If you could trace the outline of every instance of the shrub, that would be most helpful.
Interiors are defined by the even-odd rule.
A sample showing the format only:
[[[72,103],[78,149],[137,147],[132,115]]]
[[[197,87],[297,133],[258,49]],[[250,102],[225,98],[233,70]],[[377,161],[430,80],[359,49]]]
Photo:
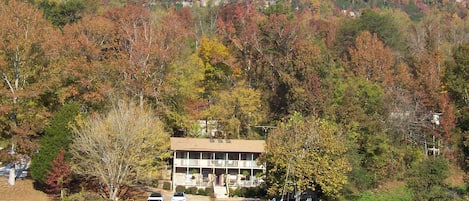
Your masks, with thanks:
[[[361,191],[363,191],[374,188],[375,187],[377,183],[376,178],[375,178],[373,173],[368,171],[364,168],[360,166],[356,167],[354,167],[350,173],[349,178],[352,184]]]
[[[237,192],[237,187],[235,190],[234,188],[230,188],[229,193],[229,197],[236,197],[237,195],[236,196]]]
[[[86,201],[90,200],[99,201],[107,201],[107,199],[101,197],[98,193],[90,192],[80,192],[71,195],[63,199],[65,201]]]
[[[207,192],[205,191],[206,190],[201,188],[197,190],[197,195],[201,195],[206,196],[207,194]]]
[[[196,194],[198,189],[197,187],[190,187],[185,189],[185,193],[190,194]]]
[[[407,187],[413,191],[414,199],[417,200],[442,200],[444,196],[448,199],[449,195],[444,195],[448,193],[448,192],[443,181],[449,176],[450,172],[449,168],[448,161],[442,158],[434,158],[436,159],[430,158],[424,160],[418,164],[415,164],[412,169],[409,170],[406,180]]]
[[[159,183],[158,180],[152,180],[151,186],[157,188]]]
[[[185,192],[186,188],[185,190],[185,186],[180,185],[176,186],[176,187],[175,191],[178,192]]]
[[[164,182],[163,185],[163,189],[166,190],[171,190],[171,183],[169,182]]]
[[[206,187],[205,189],[206,195],[212,198],[214,198],[215,197],[214,190],[212,187]]]
[[[248,188],[247,187],[243,187],[239,188],[239,187],[233,191],[233,196],[238,197],[247,197],[246,194],[246,193],[248,190]]]

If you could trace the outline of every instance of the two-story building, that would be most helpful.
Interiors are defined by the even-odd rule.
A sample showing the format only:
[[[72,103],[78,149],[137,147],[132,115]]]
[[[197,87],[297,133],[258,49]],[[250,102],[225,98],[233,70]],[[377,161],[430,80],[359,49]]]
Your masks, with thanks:
[[[194,186],[199,188],[210,187],[250,187],[256,186],[262,181],[259,175],[265,172],[266,168],[264,164],[259,164],[257,160],[260,154],[264,152],[265,140],[212,139],[208,138],[177,138],[173,137],[171,140],[171,148],[174,152],[172,177],[173,189],[179,185],[190,187]]]

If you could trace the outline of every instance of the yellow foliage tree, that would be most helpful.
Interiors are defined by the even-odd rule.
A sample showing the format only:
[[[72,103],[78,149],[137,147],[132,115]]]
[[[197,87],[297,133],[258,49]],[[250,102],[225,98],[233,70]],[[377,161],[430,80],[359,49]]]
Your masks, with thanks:
[[[169,146],[169,134],[164,131],[162,122],[156,118],[149,108],[142,106],[137,106],[133,103],[128,103],[122,101],[115,104],[107,114],[98,116],[81,121],[73,129],[74,133],[73,140],[71,147],[72,160],[74,172],[86,176],[92,176],[98,178],[101,183],[107,186],[108,194],[108,198],[112,200],[117,200],[119,191],[122,186],[131,184],[149,177],[153,178],[158,175],[157,166],[159,160],[170,157]]]
[[[337,197],[342,187],[347,181],[347,173],[352,169],[344,155],[347,149],[344,145],[344,133],[333,123],[324,120],[312,118],[304,118],[298,113],[294,113],[288,122],[280,123],[277,129],[272,130],[268,137],[265,150],[266,151],[261,158],[268,165],[267,172],[268,194],[273,195],[282,195],[287,191],[293,191],[295,186],[298,194],[305,191],[309,190],[317,192],[329,198]]]
[[[265,116],[262,108],[261,93],[260,91],[247,87],[244,82],[239,82],[232,90],[220,92],[215,98],[216,100],[204,114],[208,118],[218,120],[222,127],[222,130],[230,134],[236,135],[240,139],[242,134],[246,138],[250,133],[250,128],[258,124],[263,120]]]

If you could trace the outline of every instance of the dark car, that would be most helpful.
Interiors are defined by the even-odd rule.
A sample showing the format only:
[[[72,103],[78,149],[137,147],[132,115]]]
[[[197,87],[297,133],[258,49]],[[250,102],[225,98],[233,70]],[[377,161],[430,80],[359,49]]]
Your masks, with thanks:
[[[154,193],[150,193],[152,194],[148,197],[147,201],[164,201],[163,195],[160,193],[156,192]]]

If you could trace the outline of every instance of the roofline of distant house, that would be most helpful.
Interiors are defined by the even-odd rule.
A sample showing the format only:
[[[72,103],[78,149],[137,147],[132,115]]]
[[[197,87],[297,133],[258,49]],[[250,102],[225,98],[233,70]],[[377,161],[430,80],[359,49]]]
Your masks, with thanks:
[[[171,150],[176,151],[192,151],[223,152],[233,152],[260,153],[264,153],[265,141],[263,140],[254,140],[224,139],[220,139],[200,138],[191,138],[173,137],[170,139],[171,145]]]

